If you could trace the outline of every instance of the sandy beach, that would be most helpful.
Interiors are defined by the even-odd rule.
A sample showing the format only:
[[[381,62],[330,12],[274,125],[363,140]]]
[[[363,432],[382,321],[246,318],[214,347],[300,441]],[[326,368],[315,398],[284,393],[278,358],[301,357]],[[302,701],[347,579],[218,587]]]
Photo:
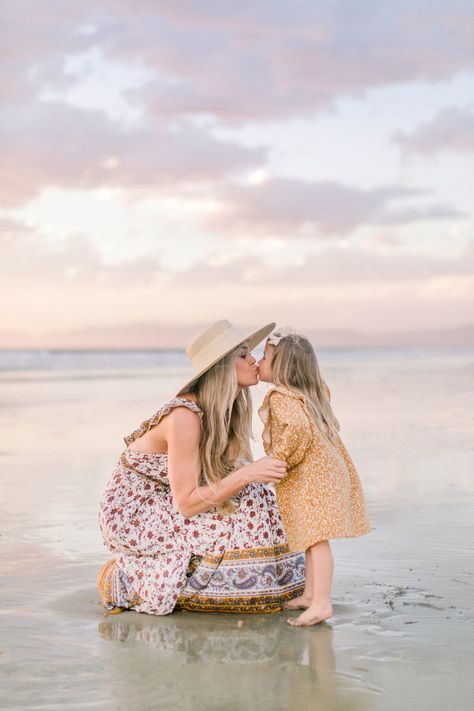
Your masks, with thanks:
[[[154,367],[152,356],[139,363],[110,366],[92,360],[39,368],[26,363],[23,369],[0,372],[1,405],[0,546],[2,554],[0,672],[2,709],[194,709],[239,711],[243,709],[346,711],[465,711],[472,708],[474,649],[474,568],[472,552],[473,473],[474,351],[465,349],[322,351],[320,358],[323,374],[331,388],[335,413],[341,421],[343,438],[357,465],[364,485],[373,532],[367,537],[333,543],[336,565],[334,592],[335,616],[329,623],[303,631],[287,627],[284,614],[255,616],[184,613],[155,617],[130,613],[105,618],[95,587],[96,572],[108,556],[97,527],[97,501],[122,447],[122,438],[169,397],[186,374],[178,356]],[[255,419],[255,456],[261,455],[260,424]],[[265,384],[253,389],[256,407],[266,391]]]

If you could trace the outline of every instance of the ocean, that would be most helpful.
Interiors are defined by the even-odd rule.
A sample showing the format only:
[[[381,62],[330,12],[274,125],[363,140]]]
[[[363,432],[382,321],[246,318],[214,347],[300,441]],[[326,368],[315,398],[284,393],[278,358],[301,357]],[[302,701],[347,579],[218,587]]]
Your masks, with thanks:
[[[185,368],[189,361],[184,349],[114,350],[110,349],[56,350],[48,350],[0,349],[0,372],[22,371],[103,370],[157,368],[165,366]],[[405,347],[331,348],[325,347],[318,350],[318,357],[322,364],[358,362],[371,363],[392,361],[407,362],[424,360],[431,363],[449,360],[470,359],[474,353],[474,349],[469,347]],[[255,353],[258,357],[262,349],[256,349]]]

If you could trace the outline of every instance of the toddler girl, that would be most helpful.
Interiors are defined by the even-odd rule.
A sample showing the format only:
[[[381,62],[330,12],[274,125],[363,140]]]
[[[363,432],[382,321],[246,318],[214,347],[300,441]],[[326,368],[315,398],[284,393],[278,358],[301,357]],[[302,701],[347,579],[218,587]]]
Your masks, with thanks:
[[[290,329],[278,329],[267,340],[263,357],[259,362],[259,378],[276,386],[268,392],[259,411],[264,426],[263,441],[266,454],[287,461],[288,475],[277,487],[277,498],[291,551],[305,551],[306,571],[305,587],[302,596],[288,603],[287,609],[305,609],[299,617],[286,620],[293,626],[307,626],[316,624],[332,616],[331,593],[333,562],[329,539],[359,536],[369,532],[363,492],[356,469],[338,434],[339,425],[331,409],[329,389],[321,377],[315,353],[309,341]]]

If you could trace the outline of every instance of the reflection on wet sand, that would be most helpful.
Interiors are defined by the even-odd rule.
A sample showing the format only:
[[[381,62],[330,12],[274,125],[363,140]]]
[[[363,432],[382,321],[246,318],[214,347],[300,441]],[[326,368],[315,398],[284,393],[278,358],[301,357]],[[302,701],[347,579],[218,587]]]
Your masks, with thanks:
[[[333,643],[334,631],[330,625],[322,624],[310,630],[298,631],[288,629],[282,616],[277,619],[198,616],[178,614],[152,619],[133,613],[125,613],[119,616],[108,618],[99,624],[98,632],[104,639],[124,645],[142,644],[151,649],[163,653],[162,661],[169,657],[176,663],[193,665],[214,663],[227,664],[231,676],[237,665],[257,665],[267,678],[267,683],[280,686],[279,702],[274,702],[272,708],[286,708],[301,711],[346,711],[372,711],[374,696],[360,688],[356,675],[338,672]],[[218,698],[220,681],[216,682],[215,693]]]
[[[143,643],[157,651],[179,653],[182,662],[191,664],[202,658],[218,660],[222,662],[245,664],[257,662],[261,663],[274,661],[278,657],[281,632],[278,626],[269,626],[263,631],[254,625],[254,618],[247,622],[234,620],[220,623],[206,620],[206,625],[200,624],[190,616],[173,615],[151,620],[137,614],[125,612],[119,616],[108,618],[98,626],[99,634],[108,640],[126,644],[136,642]]]
[[[292,708],[302,711],[371,711],[374,707],[374,699],[373,694],[360,688],[359,679],[356,674],[348,674],[337,669],[337,662],[333,647],[333,639],[334,631],[332,627],[323,623],[314,629],[303,632],[305,636],[303,654],[298,661],[298,665],[293,665],[289,673],[289,697],[292,701]]]

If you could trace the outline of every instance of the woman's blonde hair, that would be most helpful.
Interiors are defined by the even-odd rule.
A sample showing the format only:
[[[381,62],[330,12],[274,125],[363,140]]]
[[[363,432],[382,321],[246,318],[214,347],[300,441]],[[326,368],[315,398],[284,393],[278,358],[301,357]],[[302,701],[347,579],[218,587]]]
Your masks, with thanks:
[[[291,333],[280,338],[279,342],[276,344],[271,363],[272,375],[272,381],[275,385],[284,387],[300,395],[304,395],[309,412],[319,429],[332,441],[336,441],[339,425],[332,411],[329,399],[329,391],[321,376],[317,359],[314,349],[308,339],[296,333]],[[277,330],[274,336],[278,336]]]
[[[196,381],[188,391],[196,396],[197,403],[203,413],[201,428],[200,446],[201,474],[203,482],[211,488],[236,468],[236,461],[240,459],[252,460],[250,444],[252,417],[252,402],[248,387],[242,387],[237,395],[238,385],[235,365],[245,343],[222,358]],[[235,508],[228,502],[218,508],[222,511],[230,511]]]

